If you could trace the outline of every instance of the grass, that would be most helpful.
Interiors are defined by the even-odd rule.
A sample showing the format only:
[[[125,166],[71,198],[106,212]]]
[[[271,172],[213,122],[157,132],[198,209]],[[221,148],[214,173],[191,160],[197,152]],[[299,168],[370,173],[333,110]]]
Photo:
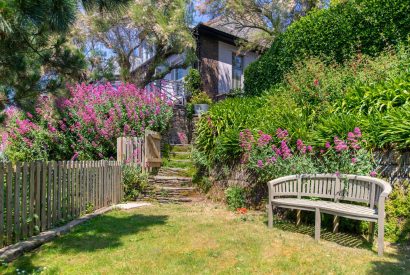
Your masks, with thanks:
[[[361,238],[347,235],[332,235],[344,245],[337,244],[337,240],[316,242],[310,236],[313,232],[312,228],[304,226],[297,229],[291,224],[276,222],[273,230],[266,227],[266,216],[262,213],[251,213],[245,217],[227,211],[224,206],[203,203],[195,205],[159,205],[127,211],[114,211],[94,219],[76,228],[72,232],[45,245],[36,251],[22,257],[0,270],[0,274],[16,274],[17,270],[29,272],[42,270],[42,274],[273,274],[405,274],[410,268],[410,253],[398,253],[396,249],[389,247],[385,257],[379,258],[374,250],[368,248]],[[297,233],[299,229],[305,234]]]

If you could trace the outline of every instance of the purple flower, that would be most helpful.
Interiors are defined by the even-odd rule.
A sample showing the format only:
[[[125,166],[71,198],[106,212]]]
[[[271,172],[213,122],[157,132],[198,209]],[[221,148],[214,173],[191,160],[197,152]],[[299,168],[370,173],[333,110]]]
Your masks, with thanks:
[[[356,136],[357,137],[362,137],[361,129],[359,127],[355,127],[353,132]]]
[[[327,149],[331,148],[330,142],[328,140],[325,144],[325,148]]]
[[[73,161],[77,159],[79,155],[79,153],[77,152],[75,152],[71,159]]]
[[[263,132],[259,134],[261,135],[260,136],[258,140],[258,146],[261,147],[266,146],[272,139],[271,135],[265,134]]]
[[[263,161],[262,160],[258,160],[257,163],[258,167],[261,168],[263,167]]]
[[[283,130],[280,128],[278,128],[276,132],[277,137],[280,139],[284,139],[288,136],[288,132],[287,130]]]
[[[348,149],[348,145],[342,140],[340,139],[336,136],[335,138],[334,136],[335,150],[338,152],[343,151]]]
[[[336,171],[335,174],[337,177],[341,177],[339,176],[341,175],[339,171]]]
[[[283,160],[284,159],[286,159],[292,156],[292,154],[286,142],[286,141],[283,140],[281,143],[281,148],[280,148]]]

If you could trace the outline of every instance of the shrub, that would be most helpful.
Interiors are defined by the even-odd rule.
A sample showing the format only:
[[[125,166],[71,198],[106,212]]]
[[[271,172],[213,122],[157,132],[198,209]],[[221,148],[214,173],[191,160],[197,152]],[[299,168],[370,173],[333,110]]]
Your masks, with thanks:
[[[122,136],[142,136],[146,128],[161,132],[167,128],[169,121],[172,116],[172,109],[165,95],[158,91],[150,93],[143,89],[139,89],[130,84],[126,84],[114,87],[109,84],[96,86],[82,84],[70,88],[71,96],[69,99],[63,100],[61,104],[63,119],[60,124],[61,128],[70,139],[74,149],[79,159],[97,159],[111,157],[115,156],[116,144],[117,137]]]
[[[404,182],[401,184],[397,183],[393,186],[393,190],[386,202],[386,235],[390,240],[395,241],[410,241],[410,186],[409,182]]]
[[[248,129],[240,133],[240,143],[243,150],[242,163],[246,164],[250,171],[256,174],[259,181],[264,182],[286,175],[310,173],[337,173],[350,174],[369,175],[373,167],[370,154],[363,148],[362,135],[359,128],[355,128],[354,131],[347,134],[347,141],[336,136],[332,142],[327,142],[321,147],[313,147],[304,143],[300,138],[294,143],[291,142],[288,131],[278,128],[275,136],[260,131],[255,135]]]
[[[208,104],[208,105],[212,104],[212,101],[210,97],[204,92],[199,92],[201,93],[198,93],[191,98],[191,104]]]
[[[276,38],[270,49],[257,61],[249,65],[245,71],[245,93],[250,94],[259,94],[275,84],[280,82],[295,62],[314,56],[322,58],[329,62],[343,63],[358,52],[369,55],[376,55],[390,45],[395,45],[399,42],[405,40],[410,32],[410,7],[406,0],[352,0],[335,5],[329,8],[314,11],[297,21],[291,24],[287,30]]]
[[[11,161],[24,161],[58,159],[62,159],[69,149],[67,147],[67,141],[63,133],[58,130],[58,114],[53,106],[53,99],[47,96],[41,96],[36,104],[34,114],[23,112],[14,107],[9,107],[6,111],[7,116],[5,126],[5,132],[2,136],[2,141],[5,157]]]
[[[138,166],[128,165],[123,166],[123,174],[124,196],[124,200],[133,200],[137,199],[140,195],[146,191],[148,186],[148,175],[142,172],[141,168]]]
[[[242,187],[236,186],[231,186],[233,187],[228,187],[225,191],[226,202],[230,211],[235,211],[239,208],[243,208],[245,205],[245,199],[246,199],[245,195],[245,191]]]
[[[85,160],[90,159],[107,159],[116,156],[116,138],[122,136],[142,136],[146,128],[161,132],[167,129],[172,113],[172,108],[165,95],[155,90],[151,92],[144,89],[138,89],[132,84],[122,84],[116,87],[109,84],[96,86],[79,84],[70,88],[70,98],[59,98],[56,105],[53,99],[47,96],[41,96],[35,114],[9,110],[9,114],[6,124],[6,133],[7,137],[5,152],[8,159],[26,161],[36,159],[60,160],[75,159]]]
[[[201,91],[202,86],[202,82],[200,74],[198,70],[193,68],[190,68],[187,74],[184,79],[184,86],[186,91],[187,91],[190,96],[194,96],[200,93]]]

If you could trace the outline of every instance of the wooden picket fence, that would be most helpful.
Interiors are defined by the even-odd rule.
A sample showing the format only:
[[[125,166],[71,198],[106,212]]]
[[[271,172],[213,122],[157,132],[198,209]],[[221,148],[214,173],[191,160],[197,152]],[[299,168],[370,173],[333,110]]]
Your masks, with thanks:
[[[0,247],[14,243],[27,238],[91,211],[120,202],[123,198],[122,175],[121,163],[116,161],[63,161],[55,162],[35,161],[33,162],[17,163],[13,165],[9,163],[0,163],[0,178],[3,182],[0,186]]]

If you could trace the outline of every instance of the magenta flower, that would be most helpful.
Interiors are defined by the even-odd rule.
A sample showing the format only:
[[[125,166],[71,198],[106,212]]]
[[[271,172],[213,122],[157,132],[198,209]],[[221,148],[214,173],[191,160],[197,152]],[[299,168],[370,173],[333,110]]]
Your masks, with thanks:
[[[327,149],[331,148],[330,142],[328,140],[325,144],[325,148]]]
[[[288,135],[288,131],[287,130],[283,130],[280,128],[278,128],[276,132],[277,138],[281,139],[285,139]]]
[[[371,171],[369,175],[372,177],[376,177],[377,176],[377,172],[375,171]]]
[[[356,136],[357,137],[362,137],[361,129],[359,127],[355,127],[353,132]]]
[[[261,168],[263,167],[263,161],[262,160],[258,160],[257,163],[258,167]]]
[[[267,145],[272,139],[271,135],[265,134],[262,132],[259,137],[258,142],[257,142],[259,147],[263,147]]]
[[[283,140],[281,143],[281,149],[280,147],[281,153],[281,155],[283,159],[286,159],[292,156],[292,154],[286,142],[286,141]]]

